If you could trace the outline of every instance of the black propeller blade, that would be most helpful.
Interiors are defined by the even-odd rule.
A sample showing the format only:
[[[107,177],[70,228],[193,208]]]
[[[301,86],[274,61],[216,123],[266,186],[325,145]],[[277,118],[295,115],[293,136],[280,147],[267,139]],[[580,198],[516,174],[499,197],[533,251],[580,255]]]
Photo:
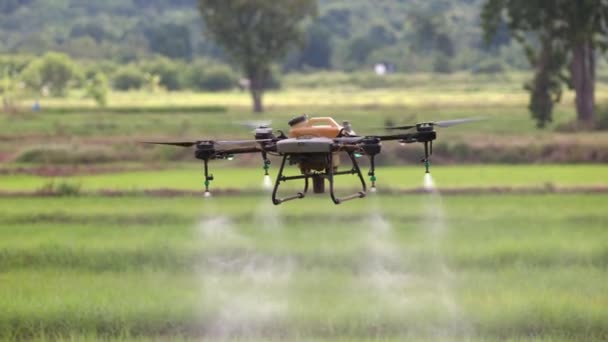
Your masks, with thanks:
[[[256,139],[258,140],[252,139],[254,140],[220,140],[216,141],[210,140],[205,140],[204,142],[221,145],[238,145],[252,143],[268,142],[273,140],[271,139]],[[196,145],[204,141],[196,141],[194,142],[142,142],[140,143],[149,144],[164,145],[184,147],[190,147]]]
[[[416,128],[420,125],[427,125],[439,127],[444,128],[450,127],[462,124],[484,120],[487,118],[481,117],[471,118],[458,119],[442,121],[423,123],[413,125],[397,126],[385,127],[385,129],[390,130],[407,130],[411,129]]]
[[[408,130],[416,127],[416,125],[409,125],[405,126],[396,126],[386,127],[383,129],[390,130]]]
[[[477,118],[472,118],[456,119],[452,120],[440,121],[433,123],[435,126],[444,128],[467,123],[475,122],[483,120],[487,119],[486,118],[480,117],[475,117]]]
[[[199,142],[140,142],[146,144],[166,145],[175,146],[186,147],[190,147],[195,145]]]

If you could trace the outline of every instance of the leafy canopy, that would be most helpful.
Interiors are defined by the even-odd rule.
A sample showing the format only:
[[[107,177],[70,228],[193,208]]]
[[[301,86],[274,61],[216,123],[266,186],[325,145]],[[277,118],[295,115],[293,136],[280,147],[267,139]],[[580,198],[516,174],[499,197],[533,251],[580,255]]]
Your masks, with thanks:
[[[223,47],[234,60],[245,68],[245,72],[249,72],[257,66],[267,65],[284,57],[291,45],[302,40],[303,36],[299,26],[300,22],[308,16],[316,13],[316,0],[283,0],[279,2],[272,0],[199,0],[199,8],[208,33]]]

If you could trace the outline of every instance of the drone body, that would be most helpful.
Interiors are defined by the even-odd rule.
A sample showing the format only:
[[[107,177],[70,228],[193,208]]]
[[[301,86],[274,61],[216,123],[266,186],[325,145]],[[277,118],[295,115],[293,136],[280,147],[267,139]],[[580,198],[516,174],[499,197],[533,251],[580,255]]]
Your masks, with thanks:
[[[325,193],[325,185],[327,180],[331,200],[337,204],[353,199],[366,197],[367,186],[356,158],[362,156],[367,156],[370,161],[370,168],[368,172],[371,184],[370,191],[375,191],[375,157],[382,152],[382,141],[397,141],[401,143],[424,143],[424,156],[422,161],[428,174],[429,170],[429,158],[432,154],[432,145],[437,136],[434,127],[446,127],[479,119],[468,119],[425,123],[408,126],[391,127],[387,129],[400,130],[415,130],[414,132],[389,135],[379,135],[361,136],[352,131],[349,122],[344,122],[342,126],[330,117],[309,117],[303,114],[289,121],[290,130],[288,136],[282,131],[277,131],[278,137],[273,129],[267,125],[257,125],[254,140],[229,140],[225,141],[203,140],[192,142],[147,142],[153,144],[157,144],[187,147],[196,146],[195,157],[204,162],[205,194],[209,196],[209,186],[214,177],[209,172],[209,160],[228,159],[237,154],[259,153],[263,159],[265,175],[268,175],[270,164],[269,155],[281,157],[281,163],[272,194],[272,200],[275,205],[291,200],[304,198],[309,189],[309,184],[312,180],[314,193]],[[340,197],[336,195],[334,187],[335,177],[343,175],[357,176],[361,184],[361,189],[355,193]],[[292,196],[277,197],[281,183],[293,180],[304,180],[304,189]],[[295,176],[285,176],[284,171],[287,163],[298,166],[300,174]],[[340,166],[340,154],[346,154],[352,165],[349,169],[342,170]]]

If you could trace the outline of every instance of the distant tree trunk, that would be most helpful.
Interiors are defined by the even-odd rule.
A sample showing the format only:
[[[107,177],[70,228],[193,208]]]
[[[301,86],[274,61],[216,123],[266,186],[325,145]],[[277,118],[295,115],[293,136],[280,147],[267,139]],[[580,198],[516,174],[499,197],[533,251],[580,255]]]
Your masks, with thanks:
[[[531,83],[525,86],[530,93],[530,100],[529,109],[533,117],[537,122],[537,127],[544,128],[548,122],[552,122],[552,114],[555,100],[552,97],[551,70],[552,55],[551,42],[549,37],[543,37],[542,42],[542,46],[538,56],[535,59],[535,76]]]
[[[263,94],[263,90],[254,88],[254,82],[252,82],[251,85],[250,92],[252,97],[253,103],[253,109],[255,113],[262,113],[263,111],[263,99],[262,101]]]
[[[572,82],[576,93],[576,98],[577,118],[579,122],[588,125],[592,124],[596,120],[595,109],[595,89],[596,69],[595,52],[589,41],[581,42],[574,46],[573,53],[573,59],[571,65]]]
[[[256,113],[261,113],[264,111],[263,102],[263,98],[265,78],[265,72],[255,67],[250,67],[247,72],[250,82],[250,92],[253,102],[253,111]]]

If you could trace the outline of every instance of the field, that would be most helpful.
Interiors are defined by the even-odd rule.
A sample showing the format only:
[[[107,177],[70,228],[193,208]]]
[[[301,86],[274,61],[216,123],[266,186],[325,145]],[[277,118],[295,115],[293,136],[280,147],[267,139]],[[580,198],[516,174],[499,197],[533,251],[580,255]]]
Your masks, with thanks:
[[[108,337],[113,338],[233,338],[308,340],[383,340],[460,338],[488,340],[537,338],[543,340],[603,340],[607,339],[608,257],[605,207],[608,203],[605,195],[553,195],[447,196],[431,194],[373,198],[336,208],[327,205],[326,199],[309,199],[307,203],[273,208],[266,197],[217,198],[206,202],[198,198],[2,198],[0,242],[2,281],[0,332],[4,338]]]
[[[112,93],[108,108],[96,108],[77,92],[64,99],[43,99],[41,112],[0,113],[0,340],[80,340],[395,341],[459,340],[476,341],[601,341],[608,339],[608,135],[602,131],[582,132],[565,129],[574,116],[570,92],[556,109],[554,122],[545,130],[536,130],[526,110],[527,95],[520,87],[526,75],[481,76],[461,75],[440,76],[416,75],[389,80],[401,87],[366,89],[344,87],[309,88],[335,79],[336,75],[295,75],[284,80],[289,89],[267,94],[268,113],[257,117],[249,111],[247,93]],[[379,132],[387,121],[394,123],[483,116],[489,120],[440,132],[432,169],[437,191],[422,191],[423,166],[416,165],[421,149],[386,144],[378,174],[378,194],[334,207],[327,196],[312,196],[276,207],[271,204],[258,156],[213,163],[212,198],[202,198],[202,166],[193,162],[191,150],[144,146],[136,142],[150,139],[251,138],[251,132],[237,123],[253,119],[272,120],[274,128],[285,128],[287,119],[302,113],[333,116],[338,120],[350,120],[358,133]],[[357,186],[351,177],[337,178],[340,192]],[[605,104],[607,84],[598,84],[598,99]],[[294,191],[298,185],[287,184],[284,191]],[[276,175],[276,159],[270,174]]]

